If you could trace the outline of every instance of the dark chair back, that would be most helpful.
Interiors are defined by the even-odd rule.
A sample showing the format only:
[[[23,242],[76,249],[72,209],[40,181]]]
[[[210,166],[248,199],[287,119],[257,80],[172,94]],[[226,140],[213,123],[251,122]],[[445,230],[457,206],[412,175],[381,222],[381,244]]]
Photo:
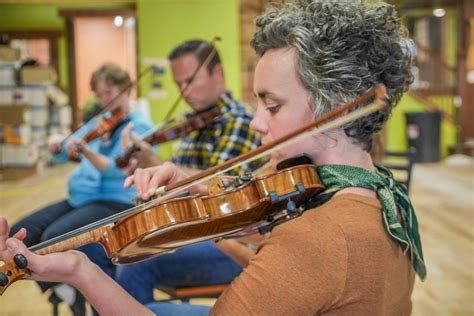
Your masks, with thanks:
[[[387,167],[394,172],[394,176],[396,181],[400,183],[405,185],[409,194],[410,185],[412,178],[412,171],[415,160],[416,152],[416,148],[410,147],[406,152],[400,151],[385,151],[383,165]],[[400,174],[405,172],[405,175]],[[402,172],[396,172],[400,170]]]

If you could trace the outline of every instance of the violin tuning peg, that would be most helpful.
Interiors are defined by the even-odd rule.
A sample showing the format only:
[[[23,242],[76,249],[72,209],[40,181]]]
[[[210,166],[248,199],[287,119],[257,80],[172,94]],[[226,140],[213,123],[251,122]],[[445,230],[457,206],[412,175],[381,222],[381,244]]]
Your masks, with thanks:
[[[6,275],[4,273],[0,272],[0,287],[5,287],[8,283],[8,279]]]
[[[21,254],[18,254],[13,257],[13,260],[16,266],[20,269],[24,269],[28,266],[28,262],[25,256]]]

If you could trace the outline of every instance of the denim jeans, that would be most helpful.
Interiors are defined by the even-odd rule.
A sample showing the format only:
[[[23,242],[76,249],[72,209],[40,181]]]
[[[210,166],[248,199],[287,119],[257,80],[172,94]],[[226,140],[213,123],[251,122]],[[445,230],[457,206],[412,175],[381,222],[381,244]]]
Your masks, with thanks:
[[[154,303],[146,304],[147,308],[157,315],[164,316],[180,316],[184,315],[189,316],[204,316],[208,314],[212,306],[195,305],[186,303],[182,303],[178,304],[166,302],[156,302]]]
[[[173,253],[167,254],[134,264],[118,266],[116,273],[116,281],[129,293],[136,299],[143,304],[153,302],[153,289],[158,285],[172,287],[189,287],[229,283],[242,272],[242,268],[229,257],[220,251],[212,241],[206,241],[179,249]]]
[[[95,202],[75,208],[70,205],[67,200],[66,200],[47,206],[39,210],[24,218],[12,226],[10,234],[12,236],[23,227],[27,229],[27,235],[24,241],[25,245],[29,247],[84,226],[132,207],[134,205],[112,202]],[[55,283],[43,282],[39,282],[40,287],[43,292],[50,288]]]

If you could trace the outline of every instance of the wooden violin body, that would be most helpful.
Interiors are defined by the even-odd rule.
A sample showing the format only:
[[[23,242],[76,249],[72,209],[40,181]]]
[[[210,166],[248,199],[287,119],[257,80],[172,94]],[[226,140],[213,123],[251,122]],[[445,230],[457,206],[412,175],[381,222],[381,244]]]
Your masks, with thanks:
[[[302,165],[283,170],[270,175],[253,179],[243,183],[238,187],[226,190],[214,195],[205,196],[197,195],[173,199],[159,203],[129,214],[114,223],[102,226],[65,240],[37,250],[36,254],[45,254],[73,249],[89,243],[101,243],[107,254],[115,264],[131,263],[176,250],[181,247],[202,241],[219,238],[236,234],[245,230],[254,234],[255,230],[248,230],[249,227],[256,227],[270,217],[286,208],[288,198],[298,204],[317,194],[323,189],[313,165]],[[13,282],[26,276],[25,271],[17,268],[11,260],[0,267],[0,283],[3,275],[9,280],[6,285],[0,287],[0,295]],[[271,196],[284,197],[276,200]]]

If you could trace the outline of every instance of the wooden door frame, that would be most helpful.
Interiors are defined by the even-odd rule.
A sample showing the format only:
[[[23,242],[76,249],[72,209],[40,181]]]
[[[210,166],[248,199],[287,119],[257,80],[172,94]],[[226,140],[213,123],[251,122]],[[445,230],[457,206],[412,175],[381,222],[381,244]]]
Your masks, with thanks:
[[[120,15],[121,16],[136,16],[136,13],[134,9],[62,9],[57,13],[61,16],[65,18],[66,39],[67,51],[67,55],[69,91],[70,103],[72,115],[72,129],[75,130],[79,125],[80,120],[79,109],[77,102],[76,62],[75,45],[75,36],[74,19],[80,17],[107,17]],[[138,41],[138,37],[136,37],[136,41]]]

